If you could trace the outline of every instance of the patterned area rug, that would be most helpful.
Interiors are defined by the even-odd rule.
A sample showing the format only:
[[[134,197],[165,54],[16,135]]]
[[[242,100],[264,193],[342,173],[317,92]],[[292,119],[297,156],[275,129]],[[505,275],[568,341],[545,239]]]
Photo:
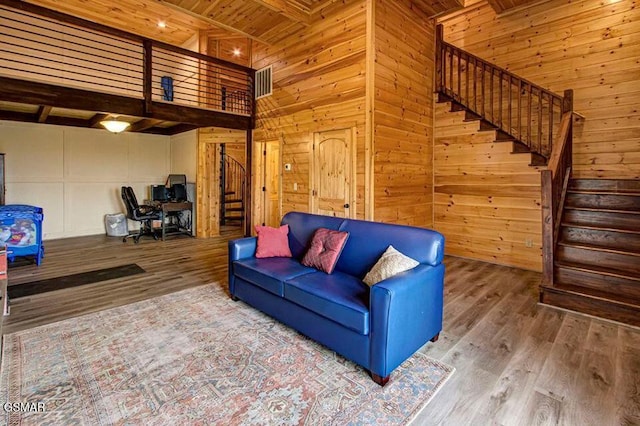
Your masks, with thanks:
[[[453,369],[418,352],[395,370],[385,388],[378,386],[362,368],[241,302],[233,302],[217,284],[195,288],[5,336],[0,382],[0,401],[10,403],[9,410],[0,410],[0,419],[11,425],[53,424],[58,425],[180,425],[241,424],[251,425],[404,424],[409,422],[453,373]]]

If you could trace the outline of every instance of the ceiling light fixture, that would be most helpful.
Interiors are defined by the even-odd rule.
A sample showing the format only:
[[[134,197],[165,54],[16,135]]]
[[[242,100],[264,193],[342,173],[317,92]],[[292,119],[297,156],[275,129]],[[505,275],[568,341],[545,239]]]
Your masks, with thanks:
[[[161,28],[166,28],[166,22],[164,21],[159,21],[157,24],[158,27]]]
[[[99,123],[103,126],[109,131],[113,133],[120,133],[127,129],[130,125],[130,123],[124,121],[120,121],[115,118],[102,121]]]
[[[237,57],[241,55],[241,50],[238,48],[234,48],[233,50],[233,54],[236,58]]]

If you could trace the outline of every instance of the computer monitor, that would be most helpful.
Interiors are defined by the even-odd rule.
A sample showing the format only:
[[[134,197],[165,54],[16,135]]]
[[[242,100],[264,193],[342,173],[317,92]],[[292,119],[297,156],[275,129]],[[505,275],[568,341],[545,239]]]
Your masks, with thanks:
[[[169,195],[167,189],[164,185],[152,185],[151,187],[152,199],[154,201],[160,202],[164,202],[168,201],[169,197]]]
[[[171,188],[172,195],[172,199],[178,202],[188,201],[187,200],[187,196],[186,185],[182,184],[174,184]]]

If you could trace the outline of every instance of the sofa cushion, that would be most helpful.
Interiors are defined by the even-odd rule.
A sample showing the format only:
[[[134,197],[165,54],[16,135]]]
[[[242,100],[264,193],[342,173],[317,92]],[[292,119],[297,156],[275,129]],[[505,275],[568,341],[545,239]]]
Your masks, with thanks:
[[[278,228],[274,228],[267,226],[256,225],[255,228],[257,235],[257,246],[255,256],[258,258],[281,257],[293,257],[289,248],[288,241],[289,225],[283,225]]]
[[[289,224],[289,246],[293,256],[298,259],[301,259],[308,249],[309,243],[315,231],[320,227],[334,230],[338,230],[338,228],[344,219],[331,216],[314,215],[300,212],[289,212],[282,218],[282,224]]]
[[[330,275],[320,272],[313,273],[287,280],[284,285],[284,297],[289,300],[318,314],[334,321],[365,336],[369,333],[369,287],[363,283],[357,278],[337,271]]]
[[[303,265],[316,268],[328,274],[332,273],[342,250],[347,239],[349,233],[320,228],[315,232],[310,244],[310,246],[301,262]]]
[[[280,296],[284,296],[283,281],[303,275],[317,272],[315,269],[309,268],[302,265],[296,260],[290,258],[280,257],[274,257],[272,258],[252,258],[240,260],[233,263],[234,272],[236,276],[254,284],[259,287],[272,293]]]
[[[341,231],[349,232],[349,237],[336,266],[336,270],[362,278],[373,266],[389,245],[393,245],[397,250],[423,264],[435,266],[442,262],[444,254],[444,237],[438,231],[401,225],[346,219],[340,227]]]
[[[374,285],[379,282],[405,271],[414,268],[419,265],[419,262],[399,252],[391,245],[390,245],[373,267],[365,276],[363,280],[364,283],[370,286]]]

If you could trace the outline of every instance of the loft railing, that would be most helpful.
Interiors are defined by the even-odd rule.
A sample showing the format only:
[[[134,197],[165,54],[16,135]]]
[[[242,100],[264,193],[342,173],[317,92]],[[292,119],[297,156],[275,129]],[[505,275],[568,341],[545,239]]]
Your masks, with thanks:
[[[571,109],[569,106],[571,94],[566,91],[564,97],[554,93],[448,43],[443,40],[443,27],[439,24],[436,29],[436,91],[452,99],[527,147],[529,151],[538,154],[548,160],[553,149],[553,142],[558,136],[559,127],[563,114]]]
[[[227,203],[240,203],[244,208],[245,200],[245,183],[246,175],[245,168],[238,161],[226,154],[224,144],[221,145],[221,155],[222,159],[221,164],[221,189],[221,214],[220,221],[223,226],[226,222],[228,208]]]
[[[16,0],[0,0],[0,75],[8,77],[143,99],[148,107],[153,102],[163,102],[227,112],[243,115],[251,115],[253,107],[253,69],[204,55],[164,43],[155,41]]]

